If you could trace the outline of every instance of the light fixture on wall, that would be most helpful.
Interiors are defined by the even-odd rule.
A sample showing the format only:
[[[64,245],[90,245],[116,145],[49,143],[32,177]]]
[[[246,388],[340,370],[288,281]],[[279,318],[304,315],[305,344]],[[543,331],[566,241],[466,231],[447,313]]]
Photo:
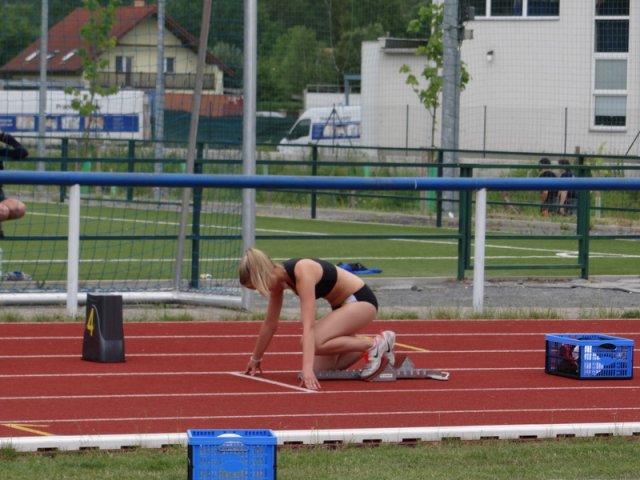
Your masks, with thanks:
[[[486,54],[486,59],[488,63],[491,63],[493,61],[494,57],[494,51],[492,50],[488,50]]]

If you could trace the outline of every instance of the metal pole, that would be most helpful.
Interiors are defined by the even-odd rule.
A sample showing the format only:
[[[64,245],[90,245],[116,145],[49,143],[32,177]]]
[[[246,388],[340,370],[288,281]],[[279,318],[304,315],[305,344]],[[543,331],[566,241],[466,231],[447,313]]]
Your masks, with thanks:
[[[567,154],[567,149],[568,129],[568,107],[565,107],[564,112],[564,144],[563,153]]]
[[[79,272],[80,214],[80,184],[75,184],[70,187],[69,192],[69,220],[68,243],[67,274],[67,313],[69,317],[76,317],[78,310],[78,294]]]
[[[41,13],[41,26],[40,65],[39,105],[38,126],[38,139],[37,154],[39,158],[43,158],[45,155],[46,116],[47,90],[47,64],[48,42],[48,0],[42,0]],[[42,171],[45,169],[44,162],[40,161],[37,164],[38,171]]]
[[[243,175],[255,175],[256,169],[256,120],[257,64],[257,0],[244,0],[244,37],[243,118]],[[243,189],[242,222],[243,252],[247,248],[255,245],[255,189]],[[253,294],[244,288],[242,294],[242,304],[244,309],[251,309],[253,302]]]
[[[208,40],[209,26],[211,14],[211,6],[212,0],[204,0],[198,54],[198,58],[194,91],[192,101],[191,118],[186,165],[186,173],[193,173],[194,166],[197,136],[203,79]],[[179,289],[182,272],[182,264],[184,256],[185,241],[191,194],[192,188],[185,188],[183,194],[176,260],[174,280],[174,289]]]
[[[443,38],[443,65],[442,78],[443,82],[442,93],[442,126],[441,139],[442,147],[445,151],[443,156],[445,165],[444,172],[444,177],[456,177],[454,168],[445,166],[456,163],[457,159],[457,152],[449,150],[458,150],[459,108],[460,66],[460,59],[458,47],[459,36],[459,0],[445,0],[444,5]],[[448,213],[453,214],[455,207],[453,201],[455,194],[451,191],[446,191],[442,193],[445,200],[443,207]]]
[[[486,104],[483,108],[483,151],[486,151],[487,145],[487,108]],[[486,153],[483,153],[483,158],[486,158]]]
[[[154,166],[154,173],[162,173],[163,169],[162,161],[164,152],[164,109],[165,79],[164,56],[165,56],[164,43],[165,13],[165,0],[158,0],[157,21],[157,60],[154,110],[155,110],[154,138],[155,142],[155,159],[157,160]],[[160,201],[162,194],[160,188],[156,188],[156,199]]]
[[[474,253],[473,308],[474,313],[479,314],[483,312],[484,282],[485,257],[486,215],[487,189],[480,189],[476,194],[476,208],[474,244]]]

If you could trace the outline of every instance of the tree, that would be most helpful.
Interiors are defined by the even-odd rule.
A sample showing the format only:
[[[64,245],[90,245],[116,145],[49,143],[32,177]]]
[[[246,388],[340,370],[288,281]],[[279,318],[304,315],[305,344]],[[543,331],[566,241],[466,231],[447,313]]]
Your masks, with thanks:
[[[377,24],[381,25],[386,36],[395,37],[406,37],[407,25],[410,20],[416,17],[419,6],[424,3],[424,0],[361,0],[352,4],[349,12],[346,12],[342,20],[342,33],[357,27],[363,28],[369,25]]]
[[[43,3],[39,0],[35,1],[10,1],[4,0],[2,4],[2,16],[0,20],[0,25],[2,48],[0,55],[0,63],[3,64],[10,60],[31,43],[40,37],[41,30],[40,21]],[[82,0],[48,0],[49,26],[58,22],[74,8],[81,5]]]
[[[1,21],[2,37],[2,65],[10,60],[28,45],[39,37],[40,29],[40,21],[34,22],[34,18],[40,19],[40,11],[35,9],[35,6],[25,2],[9,4],[3,5],[3,12]]]
[[[344,73],[355,74],[360,72],[361,41],[374,40],[382,36],[406,36],[406,26],[410,19],[416,17],[418,8],[426,0],[353,0],[341,2],[330,1],[310,2],[306,0],[271,0],[258,3],[258,80],[259,96],[264,100],[290,100],[292,95],[301,95],[307,83],[330,83],[341,86]],[[244,4],[237,0],[217,0],[212,4],[211,27],[209,49],[219,55],[225,63],[235,67],[236,76],[225,80],[225,84],[235,88],[241,87],[242,70],[238,68],[244,43]],[[39,22],[32,21],[41,17],[41,0],[22,1],[4,0],[2,24],[3,55],[6,62],[40,36]],[[201,9],[202,2],[190,0],[166,0],[166,13],[197,39],[199,37]],[[78,7],[94,6],[98,15],[102,4],[106,13],[116,0],[47,0],[49,7],[49,25],[52,26]],[[134,0],[119,0],[120,4],[132,5]],[[303,61],[301,70],[296,67],[295,59]],[[298,39],[310,40],[312,44],[296,43]],[[292,42],[283,46],[283,38],[291,38]],[[145,0],[149,6],[157,0]],[[291,75],[291,79],[283,79],[284,74]],[[97,62],[95,57],[87,60]]]
[[[242,88],[244,65],[243,66],[244,54],[242,50],[236,46],[225,42],[219,42],[214,47],[212,53],[226,65],[234,70],[234,75],[225,79],[225,88]]]
[[[427,40],[425,44],[417,48],[417,54],[426,56],[427,62],[419,75],[426,81],[426,88],[422,85],[417,76],[412,71],[410,66],[405,64],[400,69],[400,73],[407,74],[406,83],[411,87],[427,110],[432,118],[431,145],[435,147],[435,130],[437,122],[437,112],[440,105],[443,82],[442,74],[444,50],[444,43],[442,26],[444,19],[444,4],[429,3],[431,4],[419,8],[418,18],[410,21],[408,28],[409,34],[426,36]],[[460,91],[464,89],[470,78],[464,62],[461,66]]]
[[[332,61],[326,50],[325,45],[316,38],[315,32],[303,26],[297,26],[291,28],[283,35],[278,38],[274,47],[272,55],[264,61],[260,71],[262,81],[266,80],[261,86],[259,82],[259,92],[262,100],[288,100],[295,95],[301,95],[306,86],[312,83],[330,83],[335,84],[337,76],[332,66]]]
[[[83,77],[88,85],[87,91],[81,90],[71,87],[65,88],[65,92],[75,96],[71,103],[71,108],[87,119],[88,123],[85,127],[86,132],[91,132],[95,118],[95,114],[100,110],[95,97],[112,95],[118,92],[118,86],[104,86],[99,82],[101,73],[105,71],[109,65],[108,60],[102,56],[116,46],[116,39],[111,33],[115,20],[116,0],[109,0],[106,6],[102,7],[98,0],[83,0],[84,6],[90,13],[89,19],[80,29],[80,36],[86,44],[79,48],[78,54],[82,60],[83,70]]]
[[[385,35],[384,27],[379,22],[362,27],[358,27],[352,30],[345,32],[336,46],[335,59],[340,72],[344,74],[355,73],[360,73],[361,69],[361,54],[363,41],[374,40]]]

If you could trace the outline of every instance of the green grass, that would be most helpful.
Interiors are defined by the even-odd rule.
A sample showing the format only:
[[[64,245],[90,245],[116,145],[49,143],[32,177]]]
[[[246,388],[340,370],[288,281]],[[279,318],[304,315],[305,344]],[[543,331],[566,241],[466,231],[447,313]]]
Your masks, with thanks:
[[[457,230],[417,225],[396,225],[385,223],[316,220],[285,217],[257,217],[256,231],[258,236],[304,236],[304,239],[279,238],[258,240],[258,246],[277,259],[311,256],[323,258],[336,262],[358,262],[383,270],[382,277],[441,277],[456,278],[458,259]],[[82,240],[80,274],[82,281],[140,280],[172,279],[176,252],[175,240],[153,238],[162,235],[178,235],[179,216],[176,212],[160,211],[141,204],[130,206],[97,205],[92,204],[82,208],[82,236],[114,236],[108,240]],[[66,205],[33,203],[29,203],[29,213],[23,220],[7,223],[8,238],[3,241],[5,271],[20,270],[30,274],[39,282],[62,281],[66,278],[67,234]],[[578,241],[550,237],[546,239],[487,239],[486,246],[487,277],[521,276],[580,276],[576,256]],[[589,275],[636,275],[640,268],[640,257],[637,253],[637,241],[591,239]],[[214,274],[216,278],[235,278],[240,241],[204,239],[200,246],[200,271]],[[201,235],[240,235],[239,218],[214,212],[202,215]],[[184,273],[189,274],[192,242],[188,241],[185,246]],[[327,234],[340,235],[365,235],[360,239],[326,239]],[[426,236],[431,238],[379,239],[379,235]],[[141,235],[139,239],[117,239],[117,236]],[[29,241],[11,239],[14,235],[30,237]],[[528,268],[523,266],[547,266],[552,268]],[[59,240],[45,239],[55,235]],[[465,275],[470,276],[473,270],[467,270]],[[30,240],[37,237],[46,237],[41,240]],[[490,269],[497,266],[508,268]]]
[[[413,445],[400,445],[317,447],[282,447],[278,449],[277,464],[277,479],[282,480],[376,480],[483,479],[491,480],[564,479],[638,479],[640,470],[640,440],[636,437],[607,437],[598,438],[513,441],[487,440],[467,442],[453,440]],[[40,478],[73,480],[90,478],[94,480],[185,479],[187,470],[187,451],[180,446],[159,450],[136,449],[119,452],[88,451],[68,453],[18,453],[8,448],[0,449],[0,463],[3,479],[16,480]]]
[[[309,235],[307,240],[258,240],[258,246],[275,258],[282,259],[298,256],[315,256],[333,261],[360,262],[367,266],[383,269],[382,277],[446,277],[455,278],[457,274],[458,248],[456,238],[457,230],[419,226],[313,220],[303,220],[287,218],[259,217],[257,223],[257,235],[304,233]],[[579,276],[577,255],[578,241],[553,238],[541,239],[488,239],[486,243],[486,266],[505,265],[548,265],[553,269],[509,269],[487,270],[487,276]],[[640,265],[640,258],[637,254],[637,242],[626,240],[592,240],[590,247],[590,275],[636,275]],[[325,234],[392,235],[450,235],[452,238],[400,239],[361,239],[355,240],[333,239],[321,239]],[[557,269],[557,265],[576,265],[575,268]]]

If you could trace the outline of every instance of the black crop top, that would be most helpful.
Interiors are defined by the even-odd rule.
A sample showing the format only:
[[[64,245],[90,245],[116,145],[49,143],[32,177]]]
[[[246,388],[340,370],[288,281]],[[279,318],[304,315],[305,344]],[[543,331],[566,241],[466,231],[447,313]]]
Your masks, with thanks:
[[[319,259],[311,259],[321,265],[323,272],[320,280],[315,287],[315,295],[316,299],[324,297],[333,289],[337,282],[337,267],[327,261]],[[294,272],[295,266],[300,259],[295,258],[284,261],[283,265],[295,290],[295,285],[296,281]]]

